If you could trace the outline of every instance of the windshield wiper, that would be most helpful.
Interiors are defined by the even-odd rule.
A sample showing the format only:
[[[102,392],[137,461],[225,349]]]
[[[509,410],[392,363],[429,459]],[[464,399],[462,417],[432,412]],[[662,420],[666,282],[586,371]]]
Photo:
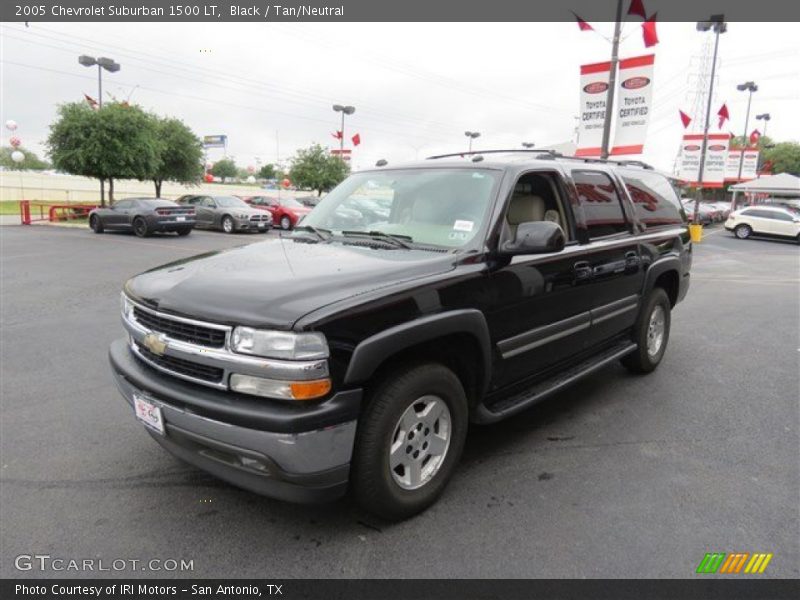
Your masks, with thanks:
[[[313,233],[322,241],[328,241],[331,239],[332,233],[329,229],[321,228],[316,227],[311,225],[298,225],[294,228],[296,232],[297,231],[308,231]]]
[[[342,232],[342,235],[346,237],[368,237],[375,240],[383,241],[393,243],[394,245],[408,249],[412,248],[411,244],[413,240],[412,236],[391,234],[375,230],[369,231],[351,230],[347,230]]]

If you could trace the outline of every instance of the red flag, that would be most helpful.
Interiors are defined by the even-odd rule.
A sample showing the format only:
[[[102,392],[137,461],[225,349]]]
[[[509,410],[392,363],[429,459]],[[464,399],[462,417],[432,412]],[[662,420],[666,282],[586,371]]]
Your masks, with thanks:
[[[98,107],[98,102],[88,95],[84,94],[85,99],[86,101],[92,109],[97,109]]]
[[[341,140],[343,135],[342,132],[337,130],[336,132],[331,134],[335,139]]]
[[[629,8],[627,14],[641,17],[643,20],[647,20],[645,9],[642,0],[632,0]]]
[[[361,141],[360,134],[356,133],[351,139],[354,146],[356,146],[360,145]]]
[[[642,24],[643,39],[645,47],[649,48],[659,43],[656,28],[656,23],[657,13],[654,13],[651,17],[645,20]]]
[[[719,121],[718,128],[721,129],[724,123],[724,121],[730,118],[727,106],[724,102],[717,114],[720,118]]]
[[[688,127],[692,120],[689,115],[685,113],[681,110],[679,110],[679,114],[684,128]]]
[[[751,144],[756,145],[758,142],[761,136],[760,130],[756,129],[750,134],[749,139]]]
[[[571,13],[574,15],[577,23],[581,31],[593,31],[593,27],[575,13]]]

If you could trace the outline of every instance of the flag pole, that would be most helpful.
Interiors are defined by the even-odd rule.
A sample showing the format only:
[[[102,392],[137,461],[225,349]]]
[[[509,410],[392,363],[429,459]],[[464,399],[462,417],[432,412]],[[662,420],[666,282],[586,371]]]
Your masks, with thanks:
[[[616,13],[615,28],[612,43],[612,52],[610,69],[609,86],[607,91],[605,115],[601,151],[601,159],[607,159],[609,155],[609,148],[611,124],[613,111],[614,99],[618,61],[618,54],[621,31],[622,12],[623,4],[622,0],[618,0],[617,4]]]
[[[715,34],[715,40],[710,80],[706,114],[705,116],[704,131],[701,147],[701,152],[698,177],[698,183],[694,206],[693,223],[697,223],[699,211],[699,205],[702,194],[702,187],[708,142],[708,137],[710,125],[710,117],[713,95],[714,82],[718,50],[718,46],[720,34],[724,24],[721,22],[716,24],[714,28]]]

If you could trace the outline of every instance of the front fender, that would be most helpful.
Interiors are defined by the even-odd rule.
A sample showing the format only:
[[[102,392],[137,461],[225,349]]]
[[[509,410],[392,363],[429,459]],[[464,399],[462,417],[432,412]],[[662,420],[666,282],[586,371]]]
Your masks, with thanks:
[[[357,384],[368,380],[380,365],[389,357],[412,346],[456,333],[465,333],[474,337],[478,345],[483,372],[479,376],[480,386],[484,394],[488,386],[491,372],[491,347],[488,326],[482,312],[475,309],[464,309],[429,315],[389,328],[362,341],[354,350],[344,378],[344,384]]]

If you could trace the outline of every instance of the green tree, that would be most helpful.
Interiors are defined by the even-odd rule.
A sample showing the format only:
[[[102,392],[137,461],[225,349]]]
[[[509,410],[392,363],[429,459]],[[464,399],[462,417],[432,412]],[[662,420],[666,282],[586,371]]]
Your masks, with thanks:
[[[95,178],[109,182],[109,201],[113,202],[113,181],[118,178],[144,180],[149,179],[159,165],[159,144],[157,140],[152,117],[138,107],[120,103],[107,104],[101,110],[94,110],[83,102],[62,104],[58,110],[58,118],[50,125],[50,133],[46,143],[49,155],[55,168],[68,173]],[[100,204],[106,205],[103,197]]]
[[[772,164],[771,172],[774,174],[783,173],[789,173],[800,177],[800,144],[793,142],[781,142],[768,147],[763,150],[763,155],[761,159],[762,164],[769,160]]]
[[[262,179],[275,179],[277,176],[276,167],[272,164],[265,164],[258,170],[257,176]]]
[[[154,182],[156,197],[161,197],[161,189],[164,181],[171,181],[183,184],[195,184],[200,182],[203,174],[203,149],[201,140],[180,120],[173,118],[164,118],[152,117],[158,143],[159,159],[157,167],[149,178]]]
[[[331,189],[347,177],[350,167],[338,156],[331,155],[327,149],[317,143],[306,149],[299,149],[291,161],[290,179],[299,188],[316,190],[320,194]]]
[[[215,162],[210,171],[212,175],[225,179],[226,178],[235,178],[238,174],[238,169],[234,161],[228,158]]]
[[[49,168],[50,164],[41,159],[33,152],[22,147],[14,148],[9,146],[0,149],[0,166],[13,170],[44,170]],[[16,150],[22,151],[25,156],[23,162],[17,163],[12,160],[11,155]]]

